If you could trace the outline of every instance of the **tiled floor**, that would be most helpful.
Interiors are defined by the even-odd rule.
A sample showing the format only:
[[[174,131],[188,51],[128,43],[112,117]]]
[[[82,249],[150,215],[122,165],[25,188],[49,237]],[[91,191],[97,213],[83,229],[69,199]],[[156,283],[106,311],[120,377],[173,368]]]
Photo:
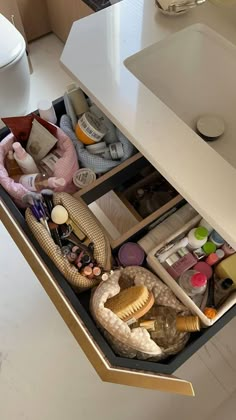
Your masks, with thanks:
[[[1,267],[0,286],[0,420],[111,420],[154,420],[169,420],[173,418],[177,420],[231,420],[235,419],[236,403],[236,340],[235,335],[236,321],[234,320],[181,368],[176,372],[176,376],[192,380],[196,393],[196,398],[190,398],[102,383],[96,374],[65,325],[4,227],[0,223],[0,263]],[[59,66],[58,61],[63,45],[51,34],[31,45],[31,51],[34,73],[32,77],[32,91],[29,111],[36,108],[39,97],[54,99],[61,95],[70,80]]]

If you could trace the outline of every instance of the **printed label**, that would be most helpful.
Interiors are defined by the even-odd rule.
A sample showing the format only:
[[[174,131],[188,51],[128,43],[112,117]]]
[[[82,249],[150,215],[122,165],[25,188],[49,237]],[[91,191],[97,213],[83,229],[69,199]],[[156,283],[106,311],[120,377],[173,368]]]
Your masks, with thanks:
[[[96,117],[89,114],[85,115],[83,115],[78,122],[78,124],[83,131],[92,139],[95,141],[100,141],[105,134],[102,130],[101,122]]]
[[[35,180],[38,174],[36,173],[37,174],[23,175],[21,176],[19,180],[19,181],[27,190],[31,191],[35,191],[37,190],[35,184]]]
[[[45,164],[51,171],[54,171],[55,167],[56,164],[59,159],[59,157],[58,157],[54,154],[53,153],[49,153],[41,162]]]

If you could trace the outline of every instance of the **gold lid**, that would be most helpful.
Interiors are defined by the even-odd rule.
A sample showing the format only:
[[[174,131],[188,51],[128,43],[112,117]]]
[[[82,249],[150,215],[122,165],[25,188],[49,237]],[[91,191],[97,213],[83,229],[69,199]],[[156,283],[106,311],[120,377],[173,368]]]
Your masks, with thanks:
[[[143,321],[139,323],[139,326],[144,328],[148,330],[149,331],[155,331],[155,320],[145,320],[147,321]]]
[[[176,328],[178,331],[185,332],[191,332],[200,331],[200,322],[199,317],[195,316],[178,316],[176,319]]]

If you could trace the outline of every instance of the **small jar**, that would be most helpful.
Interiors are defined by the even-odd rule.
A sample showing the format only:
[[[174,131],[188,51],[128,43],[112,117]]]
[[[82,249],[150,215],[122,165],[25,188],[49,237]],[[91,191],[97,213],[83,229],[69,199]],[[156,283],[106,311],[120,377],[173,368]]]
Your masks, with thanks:
[[[214,229],[211,234],[209,240],[210,238],[210,241],[214,243],[216,246],[218,248],[224,245],[225,241]]]
[[[188,244],[188,248],[194,250],[203,247],[203,246],[207,241],[208,235],[208,231],[206,228],[202,227],[198,227],[193,229],[188,233],[188,239],[189,243]]]
[[[106,132],[106,129],[104,125],[96,116],[89,112],[85,112],[80,118],[75,128],[75,132],[78,139],[83,143],[87,145],[90,145],[101,141],[101,139],[105,136]]]
[[[224,251],[225,255],[225,257],[227,257],[235,253],[236,252],[228,243],[224,243],[223,247],[222,245],[222,250]]]

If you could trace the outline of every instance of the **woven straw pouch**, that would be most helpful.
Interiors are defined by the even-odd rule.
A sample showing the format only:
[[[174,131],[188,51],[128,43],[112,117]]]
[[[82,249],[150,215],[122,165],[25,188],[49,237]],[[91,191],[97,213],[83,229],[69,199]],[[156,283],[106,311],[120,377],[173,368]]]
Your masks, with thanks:
[[[178,342],[166,348],[159,347],[151,338],[147,330],[143,328],[136,328],[132,330],[128,325],[119,318],[109,309],[104,306],[107,300],[119,293],[121,289],[135,285],[145,285],[154,295],[156,305],[167,306],[175,309],[177,314],[182,315],[188,315],[189,311],[175,296],[169,287],[168,287],[158,278],[148,270],[142,267],[126,267],[125,269],[115,271],[106,282],[101,283],[96,289],[92,295],[90,306],[93,316],[99,325],[103,330],[105,335],[115,352],[123,356],[131,358],[159,360],[165,358],[169,355],[178,353],[185,345],[189,337],[189,333],[180,333]]]
[[[81,199],[76,199],[68,194],[66,193],[59,193],[54,195],[54,205],[61,204],[67,209],[69,216],[94,244],[94,256],[100,266],[105,270],[110,270],[111,266],[111,251],[109,242],[100,225],[90,210],[83,202]],[[41,223],[36,220],[29,208],[26,211],[26,221],[29,227],[46,254],[49,256],[60,271],[75,289],[80,292],[96,285],[97,281],[83,276],[79,273],[77,268],[64,257],[60,249],[55,243]]]

